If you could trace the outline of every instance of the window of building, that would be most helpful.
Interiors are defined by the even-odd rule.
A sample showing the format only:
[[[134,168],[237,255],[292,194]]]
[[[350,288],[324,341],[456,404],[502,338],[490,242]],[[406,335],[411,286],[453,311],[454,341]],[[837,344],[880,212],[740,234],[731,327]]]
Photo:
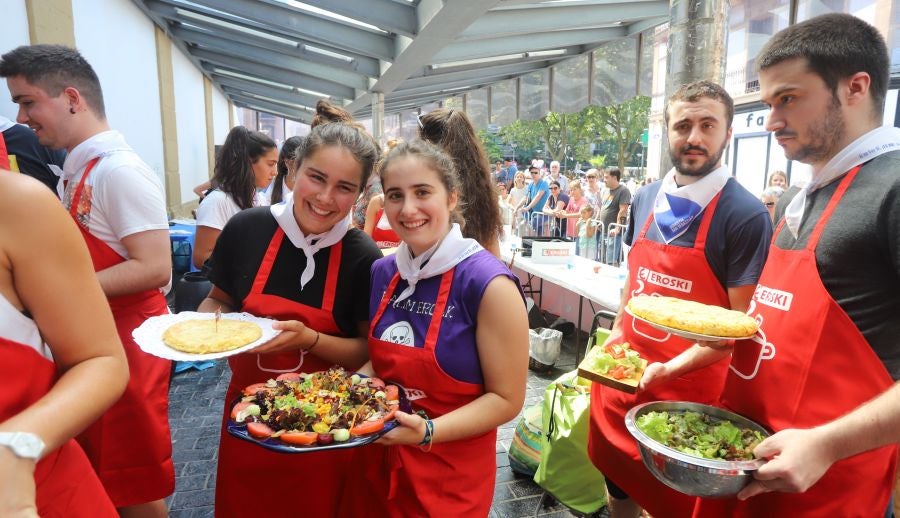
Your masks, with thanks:
[[[584,54],[575,58],[564,61],[554,66],[553,85],[553,111],[563,113],[577,113],[587,106],[589,102],[588,95],[588,83],[590,79],[588,73],[588,55]]]
[[[471,122],[476,130],[486,128],[489,122],[488,117],[488,93],[487,89],[472,90],[466,94],[466,112]]]
[[[549,70],[541,70],[521,76],[520,81],[519,104],[519,119],[536,120],[545,116],[549,111]]]
[[[593,88],[591,103],[602,106],[618,104],[634,97],[637,93],[638,37],[627,37],[606,43],[594,51]]]
[[[490,89],[491,97],[491,106],[490,123],[494,125],[504,126],[516,120],[516,80],[513,79],[492,84]]]

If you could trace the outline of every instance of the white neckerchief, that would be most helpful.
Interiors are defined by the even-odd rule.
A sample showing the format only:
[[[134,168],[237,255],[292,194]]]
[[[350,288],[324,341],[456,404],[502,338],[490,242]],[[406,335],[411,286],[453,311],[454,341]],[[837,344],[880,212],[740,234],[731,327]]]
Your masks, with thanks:
[[[294,215],[294,198],[290,197],[285,199],[282,203],[270,206],[270,211],[285,234],[294,246],[303,251],[306,258],[306,265],[300,277],[300,291],[308,283],[315,273],[315,263],[314,256],[317,251],[331,246],[341,241],[349,229],[350,223],[349,214],[337,223],[326,233],[305,236],[298,224]]]
[[[7,129],[12,128],[15,123],[11,120],[6,118],[7,117],[0,116],[0,132],[6,131]]]
[[[655,222],[665,242],[669,243],[687,231],[693,221],[724,186],[731,177],[726,166],[721,166],[694,183],[679,187],[675,181],[675,168],[671,169],[663,179],[659,190],[655,199],[653,209]]]
[[[405,242],[401,242],[395,254],[396,262],[400,277],[408,282],[408,287],[396,298],[395,303],[402,301],[414,293],[417,282],[447,272],[465,259],[483,249],[479,243],[472,239],[462,237],[460,226],[454,222],[449,232],[444,238],[429,249],[417,257],[413,257],[411,251]]]
[[[799,228],[806,206],[807,194],[815,191],[842,177],[855,167],[880,155],[900,148],[900,128],[883,126],[872,130],[854,141],[835,155],[821,170],[813,172],[812,178],[808,184],[799,191],[786,208],[784,217],[785,222],[795,239],[798,235]]]
[[[119,132],[114,130],[107,130],[91,137],[77,145],[66,157],[63,168],[63,179],[68,181],[75,177],[93,158],[107,156],[114,153],[123,151],[132,152],[134,151],[126,142],[123,135]]]

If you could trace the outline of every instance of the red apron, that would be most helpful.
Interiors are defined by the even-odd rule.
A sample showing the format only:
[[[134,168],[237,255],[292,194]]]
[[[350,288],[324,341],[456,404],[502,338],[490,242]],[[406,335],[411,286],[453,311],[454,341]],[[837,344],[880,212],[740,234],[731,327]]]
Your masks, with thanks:
[[[7,149],[4,138],[1,131],[0,134],[0,169],[10,170],[10,162]]]
[[[380,470],[384,493],[387,497],[387,513],[391,516],[453,516],[468,517],[487,516],[492,502],[496,472],[496,429],[482,435],[451,442],[434,444],[428,453],[414,445],[386,447],[381,450],[385,458],[385,467]],[[384,379],[399,383],[409,392],[424,391],[425,397],[411,401],[414,411],[424,410],[432,420],[465,405],[484,394],[484,385],[463,382],[453,378],[441,369],[435,357],[438,337],[455,269],[442,274],[440,287],[423,348],[411,347],[381,340],[369,333],[370,355],[375,372]],[[395,290],[400,277],[395,274],[383,296],[369,329],[374,329]],[[377,448],[368,448],[369,452],[378,453]],[[439,426],[434,432],[440,437]]]
[[[174,492],[175,484],[174,469],[171,457],[172,449],[168,419],[168,393],[171,371],[171,362],[142,352],[133,340],[131,332],[150,317],[169,313],[165,298],[156,288],[108,299],[126,355],[130,371],[130,378],[123,396],[97,421],[77,438],[91,461],[113,502],[118,507],[136,505],[162,499]],[[88,164],[80,181],[73,192],[70,213],[81,231],[91,256],[95,271],[102,271],[126,260],[100,239],[92,235],[79,221],[79,217],[90,211],[90,200],[83,199],[86,179],[100,158],[95,158]]]
[[[716,401],[721,391],[727,371],[727,361],[723,360],[708,367],[686,375],[661,386],[632,395],[593,382],[591,392],[591,422],[589,440],[589,453],[596,467],[613,482],[655,517],[689,516],[694,506],[694,498],[675,491],[654,478],[643,464],[634,439],[626,429],[624,417],[628,410],[641,403],[662,400],[684,400],[710,404]],[[704,250],[710,224],[720,196],[716,194],[704,211],[693,248],[673,246],[647,239],[646,234],[654,219],[651,213],[629,255],[630,297],[640,294],[677,297],[728,308],[730,304],[727,294],[707,262]],[[657,330],[623,312],[623,338],[650,363],[668,361],[690,347],[693,342]]]
[[[217,517],[336,516],[346,477],[352,469],[353,449],[297,454],[280,454],[233,437],[223,428],[230,415],[232,404],[246,386],[265,381],[287,372],[315,372],[329,369],[332,364],[314,355],[297,350],[282,353],[262,354],[247,353],[228,357],[232,377],[226,396],[217,475],[215,512]],[[342,335],[333,317],[334,304],[342,253],[342,241],[329,248],[329,261],[321,308],[312,307],[263,292],[285,235],[279,226],[271,240],[248,295],[244,300],[241,310],[255,315],[284,320],[297,320],[323,334]]]
[[[800,250],[783,250],[772,245],[749,311],[761,325],[756,338],[736,343],[722,399],[724,406],[761,424],[774,432],[787,428],[810,428],[832,421],[886,391],[894,383],[884,366],[853,322],[832,298],[818,275],[815,250],[825,225],[858,171],[858,166],[844,177],[815,227],[805,248]],[[816,484],[803,494],[766,493],[740,503],[735,499],[700,501],[695,516],[799,516],[870,517],[883,516],[891,494],[897,457],[896,446],[892,445],[863,453],[835,463]],[[775,234],[785,226],[783,220]]]
[[[118,517],[117,513],[82,450],[74,440],[68,440],[62,446],[48,453],[37,463],[35,473],[37,512],[43,518],[96,517]],[[31,347],[0,337],[0,377],[4,384],[4,390],[0,394],[0,423],[23,411],[46,394],[56,382],[56,366]]]
[[[384,211],[381,208],[377,213],[375,219],[376,223],[374,227],[373,226],[372,238],[376,243],[379,248],[385,248],[398,247],[401,241],[399,236],[392,228],[384,229],[379,228],[378,224],[381,220]]]

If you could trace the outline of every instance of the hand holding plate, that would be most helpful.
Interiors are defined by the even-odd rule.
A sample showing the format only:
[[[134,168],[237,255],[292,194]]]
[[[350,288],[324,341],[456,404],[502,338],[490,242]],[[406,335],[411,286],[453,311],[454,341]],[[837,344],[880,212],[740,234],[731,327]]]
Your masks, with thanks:
[[[254,353],[269,353],[310,348],[316,339],[316,332],[297,320],[276,321],[271,326],[277,331],[282,331],[277,336],[253,350]]]
[[[416,414],[412,414],[401,411],[397,411],[394,417],[399,425],[375,442],[386,446],[393,445],[410,444],[415,445],[421,442],[425,434],[426,425],[424,419],[420,416]]]

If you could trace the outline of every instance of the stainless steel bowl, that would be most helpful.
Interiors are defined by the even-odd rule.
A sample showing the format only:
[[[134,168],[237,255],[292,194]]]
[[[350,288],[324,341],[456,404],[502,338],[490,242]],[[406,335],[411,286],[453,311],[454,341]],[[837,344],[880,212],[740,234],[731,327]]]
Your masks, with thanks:
[[[764,464],[765,460],[737,461],[711,460],[688,455],[666,446],[650,438],[635,425],[639,417],[651,411],[683,412],[692,411],[709,415],[713,417],[732,421],[736,426],[756,430],[768,437],[770,432],[758,424],[744,417],[724,409],[692,402],[668,401],[660,401],[639,405],[633,408],[626,414],[625,423],[627,428],[637,441],[642,459],[648,470],[661,482],[678,491],[689,495],[703,497],[725,497],[735,495],[753,479],[754,472]]]

